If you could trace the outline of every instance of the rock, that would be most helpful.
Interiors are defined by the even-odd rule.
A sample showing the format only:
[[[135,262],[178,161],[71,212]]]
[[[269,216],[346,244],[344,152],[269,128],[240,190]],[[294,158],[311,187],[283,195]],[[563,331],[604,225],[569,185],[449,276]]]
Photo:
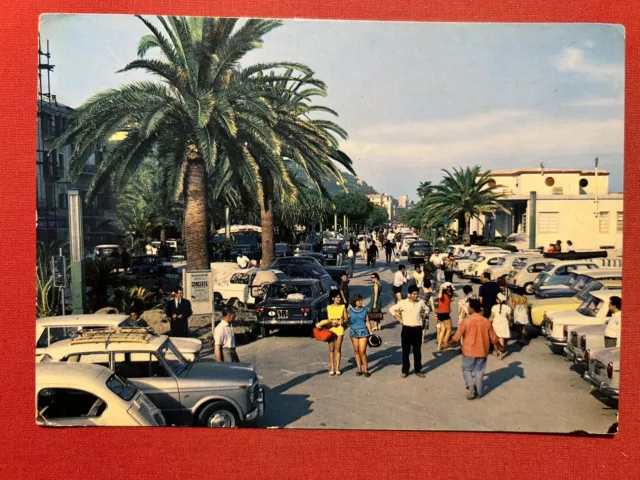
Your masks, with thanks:
[[[150,310],[146,311],[142,314],[141,319],[145,320],[149,326],[155,330],[159,334],[166,334],[170,329],[170,324],[168,320],[163,322],[165,320],[165,316],[163,311],[159,309],[154,310]]]

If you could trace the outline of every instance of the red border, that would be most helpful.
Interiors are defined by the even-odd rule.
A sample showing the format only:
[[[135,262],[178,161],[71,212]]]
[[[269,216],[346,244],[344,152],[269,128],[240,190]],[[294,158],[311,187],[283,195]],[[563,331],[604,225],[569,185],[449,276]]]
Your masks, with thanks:
[[[4,478],[30,478],[46,476],[54,478],[130,478],[136,475],[179,479],[215,476],[219,478],[268,477],[304,478],[371,475],[396,478],[424,475],[445,478],[517,477],[524,478],[636,478],[640,448],[640,417],[634,408],[640,395],[640,384],[631,372],[639,372],[640,323],[630,318],[640,305],[638,297],[625,296],[625,346],[623,350],[623,397],[620,403],[621,432],[614,439],[542,435],[517,435],[465,433],[286,431],[264,430],[212,431],[196,429],[173,429],[162,431],[143,429],[48,430],[35,427],[33,417],[33,339],[35,176],[36,54],[38,15],[47,12],[125,13],[362,19],[427,21],[588,22],[625,24],[627,33],[625,185],[625,279],[633,279],[633,265],[640,261],[638,216],[640,190],[634,180],[640,172],[640,163],[634,161],[640,152],[639,105],[640,72],[637,51],[640,46],[640,3],[632,1],[526,0],[478,1],[446,0],[423,3],[413,0],[399,2],[344,0],[325,2],[282,0],[273,3],[255,0],[219,2],[204,0],[112,0],[104,2],[50,0],[46,2],[5,2],[2,18],[3,45],[0,54],[0,104],[4,110],[0,120],[0,176],[2,199],[0,210],[0,249],[4,263],[0,316],[3,326],[0,341],[3,425],[6,432],[2,440]],[[547,404],[533,405],[521,415],[541,415],[554,401],[550,397]],[[381,418],[394,412],[380,412]]]

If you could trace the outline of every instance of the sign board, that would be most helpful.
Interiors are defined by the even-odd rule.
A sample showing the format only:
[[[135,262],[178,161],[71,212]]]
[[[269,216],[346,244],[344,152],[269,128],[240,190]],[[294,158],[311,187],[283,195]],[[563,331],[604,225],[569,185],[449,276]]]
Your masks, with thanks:
[[[183,278],[184,298],[191,302],[193,314],[197,314],[201,315],[208,314],[213,314],[213,274],[211,270],[186,271],[186,269],[182,271]]]
[[[66,260],[64,256],[52,256],[52,269],[54,282],[53,285],[54,288],[66,288]]]

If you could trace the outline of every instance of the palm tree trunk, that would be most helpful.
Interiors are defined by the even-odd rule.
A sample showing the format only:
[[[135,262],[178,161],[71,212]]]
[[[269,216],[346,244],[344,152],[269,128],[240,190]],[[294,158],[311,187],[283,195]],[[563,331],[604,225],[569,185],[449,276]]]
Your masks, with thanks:
[[[206,206],[206,173],[205,165],[195,145],[189,145],[187,154],[188,158],[186,177],[185,194],[186,199],[185,218],[184,226],[186,239],[185,243],[187,255],[187,270],[206,270],[210,269],[208,242],[208,226]]]
[[[160,240],[161,244],[164,244],[166,241],[166,226],[162,225],[160,229]]]
[[[273,195],[273,189],[270,177],[263,180],[264,197],[264,201],[260,208],[261,208],[262,245],[262,254],[261,267],[270,266],[274,261],[275,252],[274,237]]]
[[[466,244],[470,243],[470,223],[471,217],[467,214],[465,212],[464,217],[464,224],[463,243]]]

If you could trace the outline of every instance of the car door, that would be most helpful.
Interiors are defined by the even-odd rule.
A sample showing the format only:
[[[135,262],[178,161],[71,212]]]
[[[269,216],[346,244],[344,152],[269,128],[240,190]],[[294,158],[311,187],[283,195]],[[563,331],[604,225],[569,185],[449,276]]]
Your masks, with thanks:
[[[62,388],[57,386],[41,388],[37,393],[37,424],[53,426],[106,426],[103,415],[107,408],[106,402],[88,391],[74,388]]]
[[[180,415],[182,408],[181,398],[177,380],[168,366],[153,352],[120,351],[112,353],[112,368],[115,372],[128,379],[140,389],[163,413],[169,422],[174,421]]]

